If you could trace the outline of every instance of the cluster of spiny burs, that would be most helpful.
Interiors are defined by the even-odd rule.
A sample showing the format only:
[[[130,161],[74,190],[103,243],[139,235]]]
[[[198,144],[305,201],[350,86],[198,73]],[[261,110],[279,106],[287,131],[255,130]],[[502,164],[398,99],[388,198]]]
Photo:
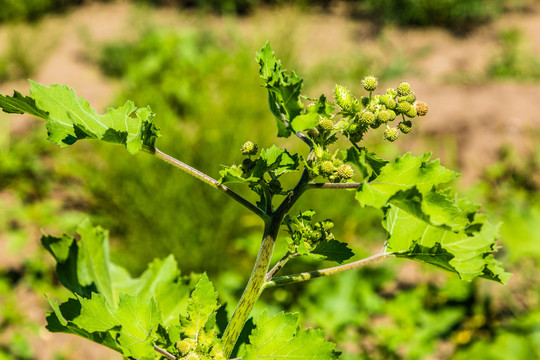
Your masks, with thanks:
[[[369,92],[369,96],[362,96],[359,101],[345,86],[336,85],[334,91],[335,103],[338,107],[338,112],[332,116],[327,112],[321,117],[316,127],[306,133],[314,142],[314,158],[307,162],[313,176],[320,176],[327,179],[331,182],[337,183],[350,181],[354,174],[353,169],[349,164],[345,164],[338,156],[338,151],[331,153],[326,148],[337,140],[336,134],[340,132],[354,144],[358,144],[370,129],[376,129],[384,125],[384,139],[393,142],[398,138],[400,131],[403,135],[410,133],[413,124],[411,120],[416,117],[426,115],[428,110],[427,104],[416,100],[416,96],[409,83],[405,82],[400,83],[396,89],[390,88],[382,95],[374,95],[373,92],[377,89],[378,81],[375,76],[367,76],[362,81],[363,88]],[[391,126],[397,122],[397,126]]]
[[[377,77],[367,76],[362,81],[363,88],[369,92],[369,97],[363,96],[358,101],[345,86],[336,85],[334,92],[336,104],[341,108],[342,119],[332,127],[341,131],[354,143],[359,142],[370,128],[376,129],[382,125],[386,126],[384,133],[384,138],[391,142],[395,141],[398,137],[399,132],[407,134],[411,131],[413,118],[426,115],[429,107],[423,102],[417,101],[415,94],[408,82],[401,82],[396,89],[390,88],[382,95],[372,95],[378,85]],[[396,127],[389,125],[396,121],[400,121]]]

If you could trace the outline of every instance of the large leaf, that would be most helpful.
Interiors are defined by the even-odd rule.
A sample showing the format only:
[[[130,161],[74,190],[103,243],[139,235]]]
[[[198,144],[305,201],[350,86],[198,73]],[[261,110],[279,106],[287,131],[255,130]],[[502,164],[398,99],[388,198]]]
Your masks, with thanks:
[[[306,330],[299,330],[297,323],[298,315],[281,313],[271,318],[267,316],[265,311],[259,317],[256,323],[256,327],[253,331],[250,337],[250,344],[246,346],[245,351],[242,357],[243,360],[266,359],[270,360],[273,359],[318,359],[323,360],[338,359],[334,349],[335,345],[325,340],[321,331],[312,329]]]
[[[384,213],[383,224],[388,233],[387,251],[396,255],[428,263],[458,274],[462,279],[470,281],[475,277],[482,277],[504,283],[509,278],[509,274],[505,273],[498,261],[494,259],[492,254],[496,249],[497,227],[486,221],[482,215],[478,214],[478,206],[462,199],[453,198],[448,191],[440,190],[439,186],[453,180],[458,174],[439,165],[439,161],[429,161],[429,154],[419,158],[407,154],[381,167],[379,172],[367,165],[365,154],[351,150],[347,154],[350,161],[365,169],[364,174],[366,179],[357,190],[356,197],[362,206],[371,206],[382,209]]]
[[[124,355],[136,357],[143,357],[147,358],[155,355],[153,348],[154,335],[160,320],[160,315],[155,302],[151,299],[147,301],[142,300],[135,296],[125,294],[121,294],[119,300],[117,308],[110,308],[106,303],[104,298],[99,294],[93,294],[91,299],[80,298],[81,304],[81,312],[80,316],[74,319],[73,323],[82,329],[91,332],[104,332],[108,330],[113,330],[118,333],[117,342],[122,348]]]
[[[85,297],[90,297],[92,292],[101,292],[110,306],[115,306],[116,302],[115,295],[111,283],[109,267],[108,233],[100,227],[92,227],[89,221],[85,221],[79,227],[77,231],[85,240],[82,246],[72,237],[65,235],[61,237],[47,236],[43,236],[41,240],[43,245],[55,258],[57,262],[56,270],[60,281],[67,288],[76,294]]]
[[[399,257],[403,257],[431,264],[456,273],[464,280],[470,281],[475,277],[482,277],[503,283],[509,279],[510,274],[506,273],[498,261],[494,259],[492,254],[496,249],[497,226],[483,220],[481,215],[467,214],[475,216],[475,220],[469,224],[467,228],[456,232],[445,226],[436,226],[423,218],[391,204],[382,222],[389,234],[387,245],[387,252],[393,253]],[[481,230],[468,231],[477,228]]]
[[[71,145],[78,140],[88,138],[124,145],[131,154],[135,154],[144,147],[153,150],[156,140],[160,135],[153,121],[154,116],[149,107],[143,108],[138,108],[130,101],[126,102],[121,108],[110,109],[103,115],[98,114],[84,98],[78,97],[72,89],[66,86],[54,84],[48,87],[32,81],[31,83],[30,96],[24,97],[16,91],[12,97],[6,96],[0,96],[0,108],[7,112],[14,113],[27,113],[45,119],[50,141],[61,146]]]
[[[61,237],[46,236],[42,237],[42,243],[53,255],[57,261],[57,269],[59,280],[77,296],[60,305],[53,300],[49,299],[53,311],[47,318],[47,326],[51,331],[75,334],[122,352],[126,356],[147,359],[154,359],[153,343],[159,340],[160,335],[156,333],[157,325],[168,327],[178,323],[179,316],[188,309],[189,287],[180,277],[176,262],[172,256],[162,260],[155,260],[139,278],[132,278],[126,270],[110,262],[107,232],[99,227],[94,227],[86,221],[77,229],[82,241],[77,241],[72,237],[65,235]]]
[[[460,174],[440,166],[439,160],[429,161],[430,154],[427,154],[422,157],[413,157],[409,152],[382,167],[378,176],[374,179],[370,181],[366,181],[357,189],[356,198],[362,206],[371,206],[379,208],[385,206],[389,199],[400,190],[405,190],[415,187],[421,191],[429,190],[434,186],[447,183],[456,178]]]

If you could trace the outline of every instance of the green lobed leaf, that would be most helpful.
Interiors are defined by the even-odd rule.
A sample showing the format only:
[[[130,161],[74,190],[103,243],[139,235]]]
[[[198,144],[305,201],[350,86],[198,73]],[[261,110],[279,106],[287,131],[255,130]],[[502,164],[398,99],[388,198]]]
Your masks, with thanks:
[[[135,296],[124,294],[120,294],[117,308],[112,308],[108,306],[105,299],[102,295],[94,293],[90,299],[80,298],[81,306],[81,314],[72,322],[80,328],[90,332],[104,332],[108,330],[114,330],[118,332],[117,342],[122,348],[124,355],[138,358],[142,357],[147,358],[155,355],[152,342],[160,319],[160,313],[154,300],[152,299],[146,301]]]
[[[37,107],[33,98],[26,96],[21,95],[18,91],[14,91],[14,96],[8,96],[0,95],[0,107],[4,112],[9,113],[22,114],[26,113],[46,120],[49,118],[47,112],[41,110]]]
[[[46,236],[42,236],[41,241],[42,245],[54,256],[57,262],[56,267],[56,271],[59,281],[68,289],[74,293],[84,297],[90,297],[92,292],[98,291],[97,290],[94,283],[86,283],[79,279],[79,248],[74,238],[64,234],[62,237]]]
[[[493,258],[492,254],[496,249],[495,241],[498,234],[498,227],[488,222],[481,221],[476,224],[481,226],[481,231],[469,233],[465,229],[457,232],[443,226],[435,226],[416,216],[391,204],[382,223],[388,232],[387,251],[393,253],[399,257],[403,257],[431,264],[456,273],[464,280],[470,281],[475,277],[482,277],[499,282],[504,283],[509,279],[510,275],[504,271],[499,262]]]
[[[278,125],[278,136],[283,137],[289,137],[292,133],[290,125],[293,123],[295,118],[301,114],[303,106],[300,100],[300,94],[303,84],[303,80],[298,77],[294,72],[288,74],[281,70],[281,62],[275,58],[275,55],[268,41],[263,48],[256,55],[256,60],[260,66],[259,74],[265,82],[264,85],[268,90],[268,98],[270,109],[275,117]],[[288,127],[282,122],[285,120],[289,123]],[[299,128],[303,126],[298,125]]]
[[[509,278],[492,254],[496,249],[497,227],[485,221],[484,217],[477,212],[479,207],[469,201],[452,197],[449,191],[438,190],[438,186],[454,179],[458,174],[440,166],[438,161],[429,161],[429,153],[420,158],[407,154],[381,167],[378,174],[374,171],[370,174],[369,167],[363,159],[362,153],[355,150],[349,150],[347,157],[353,162],[365,167],[364,175],[369,178],[357,190],[356,197],[362,206],[370,206],[381,208],[384,213],[383,224],[389,235],[387,242],[387,251],[399,256],[428,263],[458,274],[462,279],[470,281],[475,277],[483,277],[503,283]]]
[[[322,332],[314,329],[300,330],[297,324],[298,315],[281,313],[271,318],[267,316],[265,311],[257,318],[256,327],[252,332],[250,339],[250,344],[246,346],[242,358],[243,360],[266,359],[319,359],[323,360],[338,359],[334,350],[335,345],[325,340]]]
[[[52,332],[58,332],[76,335],[85,338],[94,342],[108,347],[118,352],[122,352],[121,348],[113,338],[109,332],[90,332],[80,328],[71,321],[79,316],[81,311],[81,303],[76,299],[71,298],[66,302],[58,306],[52,304],[57,303],[53,300],[49,300],[53,308],[53,312],[49,313],[46,318],[47,324],[46,328]]]
[[[116,292],[137,295],[139,299],[146,300],[155,299],[162,316],[162,325],[168,326],[178,321],[178,316],[187,309],[187,301],[189,297],[189,287],[180,280],[180,273],[174,256],[170,255],[164,259],[155,259],[139,278],[132,278],[126,270],[116,265],[112,264],[111,271],[113,282],[113,286]]]
[[[176,262],[172,255],[162,260],[154,260],[139,278],[132,278],[126,270],[109,261],[108,233],[100,227],[93,227],[85,220],[78,229],[81,239],[80,243],[68,235],[61,237],[44,236],[42,240],[43,246],[56,258],[58,276],[64,285],[76,294],[76,299],[71,299],[59,306],[54,300],[48,299],[54,311],[47,316],[48,327],[51,331],[75,334],[105,345],[132,357],[150,359],[155,357],[153,350],[152,341],[156,340],[155,329],[158,323],[164,326],[169,327],[178,322],[179,315],[186,311],[188,306],[189,287],[180,277]],[[111,296],[115,299],[112,303],[107,298]]]
[[[149,107],[143,108],[137,108],[130,100],[118,108],[110,109],[103,115],[98,114],[84,98],[78,97],[72,89],[66,86],[55,84],[48,87],[35,82],[31,81],[30,96],[24,97],[16,91],[13,97],[0,96],[0,106],[5,112],[26,113],[45,119],[50,141],[62,147],[74,144],[77,140],[89,138],[124,145],[130,154],[134,154],[141,150],[144,146],[152,150],[155,148],[155,142],[160,134],[153,121],[154,116]]]
[[[215,317],[215,313],[218,308],[217,299],[218,295],[205,272],[198,282],[188,302],[187,312],[187,316],[182,316],[181,321],[183,329],[187,336],[194,338],[196,338],[205,327],[208,321]]]
[[[413,157],[409,152],[382,167],[378,176],[374,180],[366,181],[360,185],[356,194],[356,198],[362,206],[371,206],[379,208],[385,206],[390,198],[400,190],[406,190],[413,187],[417,188],[422,192],[438,185],[447,183],[456,178],[459,174],[440,166],[439,160],[429,161],[430,154],[426,154],[421,157]]]
[[[309,254],[315,257],[320,260],[334,261],[340,263],[351,258],[354,254],[352,250],[348,246],[348,244],[335,240],[331,240],[329,241],[321,241]]]
[[[106,299],[108,306],[116,306],[116,295],[111,283],[110,270],[109,271],[110,262],[109,251],[108,232],[99,226],[93,227],[89,220],[86,220],[78,226],[77,232],[84,241],[79,242],[78,261],[78,266],[77,268],[79,279],[82,285],[89,286],[94,284],[97,290]]]

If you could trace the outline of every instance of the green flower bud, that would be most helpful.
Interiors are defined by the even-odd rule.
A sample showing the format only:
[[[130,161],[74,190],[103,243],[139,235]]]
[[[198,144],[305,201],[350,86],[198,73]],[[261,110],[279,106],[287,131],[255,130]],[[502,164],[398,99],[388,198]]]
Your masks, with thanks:
[[[366,125],[372,124],[375,120],[375,117],[373,113],[369,111],[365,111],[361,114],[360,118],[360,122]]]
[[[390,127],[386,129],[384,133],[384,139],[385,139],[391,142],[395,141],[398,137],[398,129],[396,128],[390,128]]]
[[[373,113],[377,110],[377,106],[375,104],[371,103],[366,107],[366,111],[367,110]]]
[[[375,122],[371,124],[370,123],[370,127],[373,129],[375,129],[379,128],[382,123],[378,121]]]
[[[409,94],[405,97],[405,100],[411,104],[413,104],[416,100],[416,96],[414,92],[413,92]]]
[[[322,130],[327,131],[331,131],[333,128],[334,124],[332,120],[328,119],[324,118],[326,119],[321,119],[318,124],[318,125],[321,129]]]
[[[390,118],[389,121],[393,121],[396,117],[397,116],[396,113],[392,110],[388,110],[389,114],[390,114]]]
[[[416,106],[417,115],[420,116],[424,116],[427,114],[428,110],[428,106],[426,103],[422,102],[417,102],[415,108]]]
[[[397,103],[396,109],[395,109],[397,113],[404,113],[408,112],[411,107],[411,106],[408,102],[404,101]]]
[[[410,94],[412,91],[411,85],[407,82],[403,82],[399,84],[397,88],[397,93],[402,96],[404,96]]]
[[[369,103],[370,101],[369,97],[363,96],[361,98],[361,102],[362,106],[366,107]]]
[[[389,111],[387,110],[382,110],[378,112],[376,117],[378,122],[381,123],[388,123],[390,120],[391,116]]]
[[[405,113],[406,116],[410,118],[413,118],[417,116],[417,112],[415,107],[413,106],[411,106],[409,110]]]
[[[337,103],[342,109],[347,109],[351,107],[352,105],[353,97],[351,93],[346,87],[339,85],[336,84],[334,91],[336,104]]]
[[[381,95],[379,98],[379,103],[385,105],[387,105],[387,102],[391,99],[389,95]]]
[[[185,360],[201,360],[201,356],[195,352],[192,352],[181,359]]]
[[[387,101],[386,106],[387,108],[392,110],[396,108],[397,104],[395,100],[391,98]]]
[[[321,163],[319,168],[321,173],[326,176],[333,174],[335,168],[332,162],[330,161],[325,161]]]
[[[334,228],[334,222],[332,220],[328,219],[324,220],[325,221],[320,222],[322,228],[327,232]]]
[[[404,122],[400,122],[398,126],[399,130],[403,133],[406,134],[410,133],[410,132],[412,128],[412,122],[410,121],[402,121]]]
[[[243,155],[256,155],[258,150],[258,146],[253,142],[252,141],[248,141],[244,143],[241,149]]]
[[[196,347],[196,339],[187,338],[177,342],[176,347],[179,352],[183,357]]]
[[[377,88],[378,82],[377,78],[373,76],[367,76],[361,81],[362,85],[366,91],[373,91]]]
[[[391,97],[395,97],[397,94],[396,90],[392,88],[390,88],[386,90],[386,95],[389,95]]]
[[[338,167],[337,172],[338,177],[342,179],[348,179],[352,178],[354,174],[354,170],[353,169],[350,165],[346,164],[343,164]]]

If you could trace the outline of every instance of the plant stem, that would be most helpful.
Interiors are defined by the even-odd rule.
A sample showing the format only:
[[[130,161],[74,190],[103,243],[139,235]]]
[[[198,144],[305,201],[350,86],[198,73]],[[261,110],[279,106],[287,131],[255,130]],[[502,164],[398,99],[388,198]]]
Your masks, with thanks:
[[[154,346],[154,350],[159,353],[163,356],[169,359],[173,360],[177,360],[177,358],[176,357],[165,350],[155,345]]]
[[[281,221],[273,217],[271,221],[265,225],[262,243],[252,272],[249,280],[239,302],[225,331],[222,338],[223,353],[227,359],[231,354],[237,340],[252,309],[259,297],[265,282],[265,278],[272,255],[274,246]]]
[[[153,154],[160,159],[191,175],[210,186],[221,191],[234,200],[263,219],[265,222],[269,221],[269,215],[261,209],[246,199],[218,181],[206,174],[186,164],[181,161],[162,152],[156,148]]]
[[[267,274],[266,277],[266,281],[269,281],[291,258],[296,257],[301,255],[299,253],[295,253],[287,252],[274,266]]]
[[[253,308],[261,293],[266,282],[265,278],[268,270],[278,232],[284,217],[298,199],[307,188],[305,185],[309,179],[308,169],[304,169],[301,177],[294,189],[289,193],[270,218],[270,221],[266,221],[262,241],[256,261],[249,280],[239,302],[223,335],[222,339],[223,353],[226,358],[230,357],[239,336]]]
[[[332,275],[364,266],[375,261],[394,256],[392,253],[381,253],[358,261],[343,265],[325,269],[289,275],[276,278],[266,282],[263,287],[263,290],[269,288],[290,284],[297,283],[320,277]]]
[[[309,183],[306,185],[310,188],[331,189],[355,189],[359,187],[362,183]]]

